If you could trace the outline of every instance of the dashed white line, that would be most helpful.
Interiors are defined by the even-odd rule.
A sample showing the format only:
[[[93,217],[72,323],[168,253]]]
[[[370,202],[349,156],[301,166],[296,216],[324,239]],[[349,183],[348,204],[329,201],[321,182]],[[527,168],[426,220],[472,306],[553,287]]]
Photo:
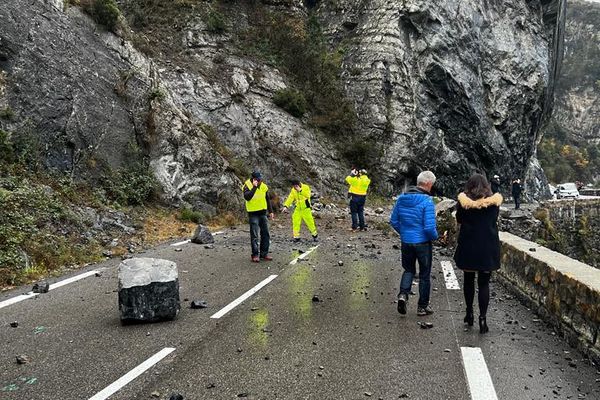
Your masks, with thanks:
[[[160,361],[175,350],[175,348],[165,348],[149,358],[141,364],[137,366],[116,381],[111,384],[104,389],[93,396],[88,400],[105,400],[142,374],[147,370]]]
[[[298,261],[303,259],[309,255],[312,252],[320,246],[318,245],[311,248],[294,259],[288,264],[293,265],[297,264]]]
[[[470,347],[461,347],[462,360],[472,400],[498,400],[496,392],[483,355],[480,348]]]
[[[100,271],[94,270],[88,272],[77,275],[49,285],[49,290],[53,290],[88,277],[94,275]],[[27,299],[37,296],[39,293],[29,292],[28,293],[14,297],[4,301],[0,302],[0,309]]]
[[[450,290],[461,290],[451,261],[441,261],[441,265],[443,270],[444,279],[445,279],[446,288]]]
[[[277,277],[277,275],[271,275],[265,279],[232,302],[209,318],[218,319],[222,317],[234,308],[265,286]]]

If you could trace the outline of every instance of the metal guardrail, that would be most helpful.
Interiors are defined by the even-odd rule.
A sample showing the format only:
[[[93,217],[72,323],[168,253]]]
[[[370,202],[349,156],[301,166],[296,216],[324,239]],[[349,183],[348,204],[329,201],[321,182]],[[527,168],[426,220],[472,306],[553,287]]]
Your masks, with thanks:
[[[600,189],[583,188],[579,190],[579,194],[581,195],[590,196],[600,196]]]

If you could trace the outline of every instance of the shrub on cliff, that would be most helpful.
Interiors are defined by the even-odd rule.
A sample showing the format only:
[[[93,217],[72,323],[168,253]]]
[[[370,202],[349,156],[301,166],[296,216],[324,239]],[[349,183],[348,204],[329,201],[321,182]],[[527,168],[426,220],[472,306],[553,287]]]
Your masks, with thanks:
[[[284,89],[277,92],[274,97],[273,100],[275,104],[294,116],[300,118],[306,113],[307,105],[306,100],[304,96],[300,91],[293,89]]]
[[[80,0],[79,3],[85,12],[91,16],[97,23],[104,26],[109,31],[115,32],[119,26],[122,14],[115,0]]]

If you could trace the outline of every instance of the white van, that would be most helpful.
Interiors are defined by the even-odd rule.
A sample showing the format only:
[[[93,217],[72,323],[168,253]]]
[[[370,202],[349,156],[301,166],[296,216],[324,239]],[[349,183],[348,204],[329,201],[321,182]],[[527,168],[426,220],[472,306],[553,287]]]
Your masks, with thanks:
[[[558,186],[555,192],[556,196],[557,199],[570,198],[579,198],[579,193],[575,184],[576,183],[565,183],[558,185]]]

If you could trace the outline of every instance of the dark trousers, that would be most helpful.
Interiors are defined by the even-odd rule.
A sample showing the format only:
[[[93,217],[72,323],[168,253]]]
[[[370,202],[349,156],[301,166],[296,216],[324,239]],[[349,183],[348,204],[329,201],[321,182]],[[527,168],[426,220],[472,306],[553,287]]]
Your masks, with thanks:
[[[464,271],[464,295],[467,314],[473,315],[473,307],[475,291],[475,276],[477,273],[477,282],[479,291],[478,294],[478,302],[481,317],[485,318],[486,316],[489,303],[490,293],[489,283],[491,276],[491,272],[478,272]]]
[[[520,195],[513,195],[515,204],[515,209],[519,209],[520,207],[521,202],[520,199]]]
[[[264,215],[249,215],[250,234],[251,240],[252,256],[257,256],[264,257],[268,255],[270,242],[270,238],[267,215],[263,214]],[[259,249],[259,236],[260,238],[260,252]]]
[[[400,283],[400,294],[404,294],[408,295],[411,291],[412,280],[416,273],[416,263],[418,260],[419,266],[419,294],[418,307],[425,307],[429,305],[430,298],[431,284],[432,250],[432,245],[430,241],[425,243],[413,244],[402,243],[401,250],[402,265],[404,270]]]
[[[353,194],[351,198],[349,206],[350,206],[351,215],[352,219],[352,229],[357,229],[359,226],[361,230],[365,228],[364,213],[364,207],[366,199],[366,196],[356,195]]]

